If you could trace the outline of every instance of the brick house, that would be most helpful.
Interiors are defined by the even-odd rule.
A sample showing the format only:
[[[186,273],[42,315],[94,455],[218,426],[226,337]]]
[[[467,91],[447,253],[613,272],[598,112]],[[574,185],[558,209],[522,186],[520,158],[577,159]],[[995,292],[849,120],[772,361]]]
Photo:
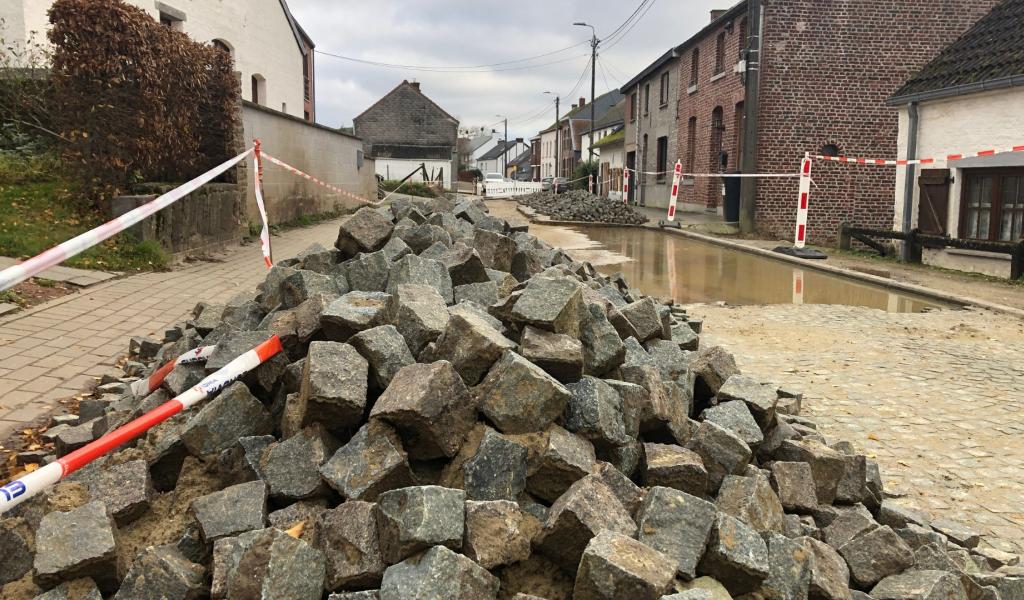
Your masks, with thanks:
[[[828,3],[817,0],[745,0],[726,10],[712,11],[710,24],[673,50],[681,76],[677,76],[676,153],[669,149],[668,165],[682,158],[685,172],[714,173],[739,169],[747,153],[754,152],[753,171],[763,173],[797,173],[804,152],[896,158],[898,119],[885,100],[942,49],[988,12],[999,0],[866,0],[850,3]],[[834,243],[840,222],[848,221],[870,227],[890,227],[893,220],[894,170],[854,168],[845,165],[815,163],[815,186],[810,197],[809,238],[813,243]],[[797,187],[790,179],[744,179],[742,185],[756,195],[756,225],[760,230],[784,238],[791,238],[795,220]],[[683,188],[681,201],[690,207],[721,211],[722,182],[713,179],[698,179]],[[757,14],[762,15],[760,65],[747,65],[759,38],[749,25]],[[760,77],[756,115],[745,97],[749,77]],[[662,190],[655,186],[646,199],[653,206],[664,205]],[[745,127],[754,127],[755,148],[744,148]]]
[[[898,148],[899,158],[940,158],[938,163],[897,168],[893,230],[906,231],[915,228],[926,234],[943,235],[978,242],[1016,242],[1024,238],[1024,152],[1012,151],[1024,142],[1024,0],[1005,0],[909,80],[889,100],[889,105],[898,109],[900,126]],[[984,251],[983,246],[969,249],[923,247],[921,259],[927,264],[1003,277],[1011,276],[1010,255]],[[966,156],[960,160],[940,160],[948,155],[974,153],[990,149],[997,151],[989,156]],[[909,211],[903,211],[909,197]]]
[[[457,176],[458,142],[458,121],[422,93],[419,82],[404,81],[354,119],[354,131],[356,136],[363,139],[366,154],[375,159],[377,175],[389,179],[402,179],[423,163],[432,178],[442,176],[446,188],[451,188]],[[421,180],[423,176],[417,175],[413,180]]]

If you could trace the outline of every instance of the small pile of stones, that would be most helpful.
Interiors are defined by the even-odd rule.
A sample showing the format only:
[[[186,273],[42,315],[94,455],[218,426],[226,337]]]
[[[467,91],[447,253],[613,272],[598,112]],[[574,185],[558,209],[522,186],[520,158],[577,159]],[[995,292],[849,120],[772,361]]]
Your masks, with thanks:
[[[701,344],[702,323],[671,302],[658,301],[488,214],[483,204],[442,199],[401,200],[386,208],[362,208],[342,222],[334,249],[317,245],[273,267],[259,289],[221,305],[199,304],[189,320],[167,331],[162,341],[134,339],[124,378],[106,382],[75,416],[64,416],[48,431],[60,456],[164,402],[275,333],[286,349],[195,409],[169,419],[141,439],[80,471],[0,520],[0,580],[5,598],[155,600],[227,599],[350,600],[592,600],[800,600],[1018,600],[1024,597],[1024,574],[1015,555],[995,550],[968,528],[902,508],[885,495],[877,464],[846,442],[829,442],[800,412],[801,394],[742,375],[729,351]],[[145,397],[132,397],[129,383],[193,347],[217,345],[206,363],[177,365],[159,390]]]
[[[516,197],[516,201],[558,221],[570,221],[641,225],[647,222],[647,217],[637,211],[631,206],[625,203],[594,195],[584,190],[571,190],[561,194],[555,194],[551,192],[542,192]]]

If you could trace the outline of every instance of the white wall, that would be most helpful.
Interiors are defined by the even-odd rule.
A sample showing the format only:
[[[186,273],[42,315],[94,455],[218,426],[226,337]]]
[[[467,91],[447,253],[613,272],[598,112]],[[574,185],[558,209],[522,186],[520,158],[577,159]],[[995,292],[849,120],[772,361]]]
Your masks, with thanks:
[[[1024,88],[1018,87],[927,102],[919,105],[918,157],[944,157],[949,154],[1020,145],[1024,130]],[[959,236],[960,206],[963,171],[958,165],[968,164],[972,168],[984,167],[984,162],[994,162],[1001,166],[1007,165],[1007,156],[995,156],[984,159],[973,159],[968,162],[958,161],[947,163],[955,182],[950,187],[948,210],[947,231],[954,237]],[[960,251],[927,252],[924,261],[962,270],[973,270],[964,268],[966,264],[977,263],[979,272],[999,274],[1003,271],[1001,259],[979,255],[970,256]],[[897,167],[894,202],[895,210],[894,228],[898,230],[902,228],[902,215],[907,167]],[[901,107],[899,113],[898,157],[903,159],[907,155],[909,117],[906,107]],[[913,199],[914,205],[912,227],[917,227],[920,189],[915,183]],[[1024,154],[1008,158],[1024,167]],[[934,165],[924,165],[923,168],[946,168],[947,164],[942,162]],[[918,165],[914,177],[920,176],[922,166]],[[983,265],[994,261],[998,268]],[[1010,271],[1007,258],[1005,268],[1007,276]]]
[[[555,148],[557,132],[553,130],[541,134],[541,168],[540,175],[542,179],[548,177],[554,177],[556,171]]]
[[[522,142],[516,142],[508,148],[503,155],[495,159],[477,161],[477,168],[486,175],[488,173],[501,173],[504,177],[504,165],[510,164],[524,152],[530,148],[529,144]]]
[[[357,155],[364,149],[360,139],[323,126],[309,123],[296,116],[283,114],[266,108],[245,104],[241,113],[246,144],[255,138],[261,139],[263,149],[269,154],[325,182],[368,200],[376,199],[377,186],[373,159],[365,158],[360,168]],[[300,216],[327,212],[341,208],[353,208],[361,204],[357,200],[331,191],[264,160],[264,196],[269,219],[273,224],[290,221]],[[249,222],[259,222],[255,201],[253,175],[250,169],[247,179],[247,212]]]
[[[260,104],[281,111],[284,104],[289,115],[304,116],[304,85],[302,55],[279,0],[166,0],[161,3],[185,14],[186,18],[181,29],[197,42],[208,43],[215,39],[223,39],[232,47],[236,68],[242,75],[242,98],[251,101],[251,76],[257,73],[266,79],[266,99],[261,99]],[[22,23],[19,31],[8,25],[4,32],[4,38],[10,33],[12,41],[24,42],[29,31],[46,32],[49,27],[47,12],[53,0],[3,0],[0,4],[0,17],[13,23]],[[156,0],[124,0],[128,3],[142,8],[156,20],[159,16]]]
[[[582,136],[581,145],[581,160],[585,160],[589,159],[590,139],[589,131]],[[608,127],[600,129],[594,131],[594,142],[596,143],[613,132],[614,127]],[[595,150],[595,156],[596,160],[600,160],[601,152],[601,148],[597,147]]]

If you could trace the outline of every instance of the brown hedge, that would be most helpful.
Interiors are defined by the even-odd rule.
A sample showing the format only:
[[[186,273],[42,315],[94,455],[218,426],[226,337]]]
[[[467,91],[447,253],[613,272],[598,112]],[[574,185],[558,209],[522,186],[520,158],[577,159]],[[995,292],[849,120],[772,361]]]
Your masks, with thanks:
[[[232,156],[240,86],[228,53],[192,40],[186,35],[161,25],[142,10],[115,0],[56,0],[50,11],[50,40],[54,44],[53,67],[54,100],[61,134],[68,140],[62,157],[91,190],[106,192],[120,191],[137,181],[184,181]]]

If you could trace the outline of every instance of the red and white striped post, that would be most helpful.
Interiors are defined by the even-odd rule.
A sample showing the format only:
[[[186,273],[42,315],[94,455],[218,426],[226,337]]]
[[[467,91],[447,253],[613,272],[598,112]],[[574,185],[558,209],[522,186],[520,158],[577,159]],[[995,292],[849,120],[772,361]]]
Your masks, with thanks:
[[[809,196],[811,185],[812,160],[808,152],[802,160],[800,175],[798,212],[796,222],[796,229],[794,246],[798,249],[804,249],[806,242]]]
[[[590,194],[594,194],[594,178],[593,174],[589,174],[591,175],[588,175],[588,190]]]
[[[673,185],[672,186],[667,218],[668,222],[674,222],[675,218],[680,182],[681,184],[682,172],[682,165],[681,160],[677,160],[674,169]]]
[[[264,260],[267,268],[272,268],[273,264],[269,227],[263,194],[263,168],[261,144],[261,140],[257,138],[254,141],[254,175],[255,179],[254,192],[258,209],[260,213],[263,223],[263,227],[260,237],[261,250],[264,256]]]
[[[628,203],[629,192],[630,182],[630,168],[624,168],[623,181],[623,202],[624,204]]]

